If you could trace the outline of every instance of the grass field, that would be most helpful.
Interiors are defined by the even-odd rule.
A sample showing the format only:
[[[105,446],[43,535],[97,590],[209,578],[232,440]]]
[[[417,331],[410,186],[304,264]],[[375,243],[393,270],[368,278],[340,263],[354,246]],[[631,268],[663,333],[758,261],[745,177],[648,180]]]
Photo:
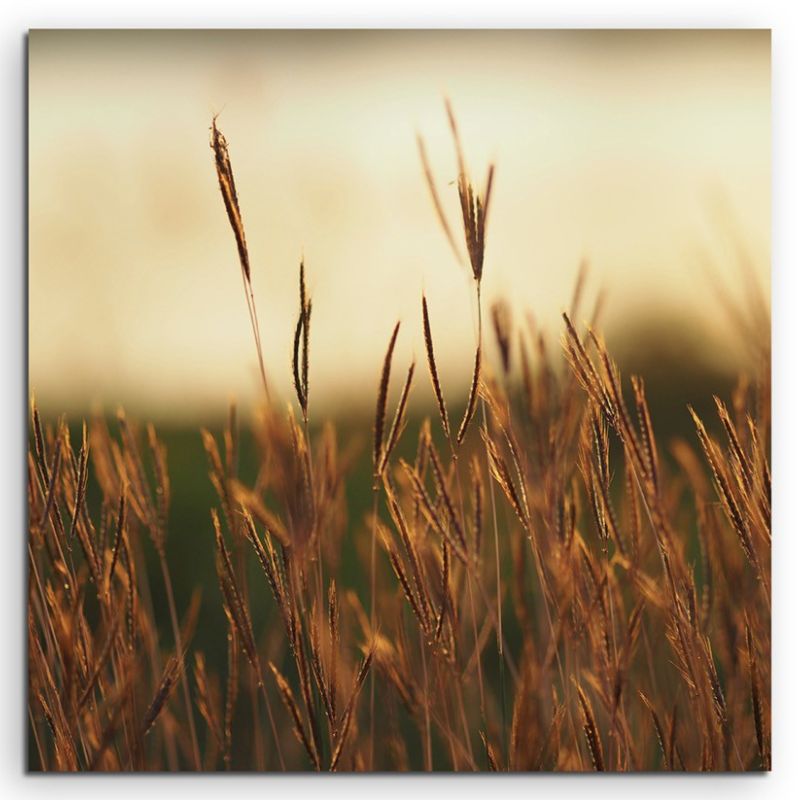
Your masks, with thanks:
[[[268,321],[257,317],[246,237],[227,143],[214,122],[211,141],[217,178],[236,248],[265,400],[253,420],[235,412],[208,430],[138,426],[123,415],[86,421],[42,418],[32,402],[28,467],[29,539],[29,767],[34,770],[506,770],[517,771],[766,770],[770,768],[770,561],[771,557],[769,315],[758,299],[735,312],[730,336],[742,344],[742,375],[693,370],[690,358],[676,368],[653,362],[645,381],[620,369],[602,336],[602,305],[584,297],[583,276],[566,304],[560,343],[481,294],[494,168],[476,184],[470,176],[454,116],[447,106],[458,168],[459,220],[449,220],[422,138],[418,148],[438,225],[475,286],[476,338],[463,344],[472,379],[468,395],[454,398],[439,378],[435,331],[445,320],[422,299],[418,320],[386,321],[386,357],[375,373],[375,415],[327,422],[315,416],[313,313],[301,264],[292,368],[295,398],[278,400],[260,346]],[[425,330],[425,363],[400,364],[394,356],[395,343],[412,324]]]

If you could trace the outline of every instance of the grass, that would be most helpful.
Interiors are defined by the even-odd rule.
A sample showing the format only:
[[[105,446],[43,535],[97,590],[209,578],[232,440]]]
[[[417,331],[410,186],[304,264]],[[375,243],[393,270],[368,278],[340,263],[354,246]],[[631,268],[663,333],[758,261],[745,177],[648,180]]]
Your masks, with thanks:
[[[749,366],[728,397],[685,410],[692,435],[668,438],[652,410],[642,378],[624,379],[600,332],[601,306],[584,313],[582,276],[564,320],[560,352],[530,323],[518,326],[502,302],[484,309],[481,291],[494,168],[489,168],[482,192],[470,180],[454,114],[447,105],[459,172],[457,187],[463,246],[447,216],[420,136],[422,169],[442,231],[474,282],[476,332],[463,357],[473,375],[468,396],[450,399],[436,363],[436,312],[423,296],[420,318],[431,388],[422,388],[416,364],[401,365],[402,388],[393,391],[394,347],[407,328],[387,319],[385,359],[377,366],[375,423],[335,427],[314,417],[312,301],[300,263],[298,312],[291,363],[296,403],[280,405],[264,363],[244,226],[226,141],[213,121],[212,150],[223,202],[234,236],[265,397],[248,435],[232,406],[226,425],[169,448],[151,425],[140,430],[122,414],[71,428],[64,419],[45,422],[32,399],[28,461],[29,554],[29,763],[34,770],[480,770],[515,771],[768,770],[770,766],[770,405],[768,316],[759,305],[737,310],[734,332],[748,343]],[[424,391],[433,416],[412,414],[410,399]],[[183,481],[203,461],[208,480],[201,488]],[[352,450],[357,439],[372,440],[370,466]]]

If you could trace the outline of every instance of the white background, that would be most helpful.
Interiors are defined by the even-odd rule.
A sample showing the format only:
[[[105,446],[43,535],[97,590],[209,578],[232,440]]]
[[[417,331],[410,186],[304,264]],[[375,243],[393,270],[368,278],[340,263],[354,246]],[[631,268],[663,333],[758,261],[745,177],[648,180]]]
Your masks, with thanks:
[[[800,251],[797,237],[800,176],[800,40],[796,2],[673,1],[669,2],[569,1],[534,3],[410,0],[393,4],[351,0],[294,2],[281,9],[269,3],[144,0],[129,4],[76,0],[66,3],[40,1],[17,5],[7,2],[0,16],[1,153],[3,263],[0,273],[0,474],[2,547],[0,585],[2,726],[0,755],[3,796],[133,797],[181,792],[196,798],[230,792],[238,797],[316,794],[328,798],[379,795],[383,798],[447,792],[463,797],[500,793],[503,797],[690,798],[723,794],[730,799],[748,797],[800,798],[799,697],[800,533],[792,507],[800,468],[800,402],[797,369]],[[27,382],[26,207],[26,30],[39,27],[757,27],[773,29],[773,281],[774,424],[773,459],[774,488],[773,659],[773,773],[768,776],[590,776],[340,777],[322,782],[312,777],[80,777],[62,778],[25,775],[25,661],[24,616],[25,553],[24,480]]]

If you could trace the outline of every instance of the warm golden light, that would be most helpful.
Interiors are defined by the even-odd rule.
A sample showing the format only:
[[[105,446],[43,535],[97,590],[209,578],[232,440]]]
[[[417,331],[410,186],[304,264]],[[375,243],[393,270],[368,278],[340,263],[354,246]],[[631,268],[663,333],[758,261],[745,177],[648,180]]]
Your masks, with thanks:
[[[257,397],[258,381],[233,240],[222,208],[207,138],[210,120],[217,112],[230,145],[250,251],[268,372],[287,397],[299,258],[304,253],[314,304],[312,402],[361,403],[365,381],[371,392],[386,339],[397,317],[412,331],[397,346],[422,353],[418,300],[424,288],[435,311],[437,344],[447,380],[466,387],[471,367],[461,342],[471,337],[469,280],[457,266],[436,221],[417,155],[415,133],[422,133],[448,213],[457,214],[456,171],[442,97],[449,95],[458,115],[467,158],[480,176],[490,161],[497,167],[488,233],[484,291],[487,298],[508,295],[517,311],[530,309],[542,323],[554,328],[583,257],[592,263],[591,286],[609,288],[607,327],[652,304],[707,325],[721,317],[697,254],[705,247],[723,271],[737,269],[719,225],[720,198],[734,216],[768,289],[770,209],[770,32],[559,32],[93,32],[39,31],[30,37],[30,379],[43,405],[84,409],[94,400],[157,414],[219,411],[233,390],[242,399]]]

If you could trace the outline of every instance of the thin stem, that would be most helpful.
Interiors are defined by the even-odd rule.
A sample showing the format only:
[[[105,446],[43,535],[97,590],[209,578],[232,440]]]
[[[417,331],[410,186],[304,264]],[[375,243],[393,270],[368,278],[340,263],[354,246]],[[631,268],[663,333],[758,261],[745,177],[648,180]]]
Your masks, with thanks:
[[[490,497],[494,538],[496,591],[498,667],[500,676],[501,690],[502,729],[505,750],[506,732],[505,671],[503,652],[503,631],[501,585],[499,535],[497,517],[497,511],[494,482],[491,478],[491,466],[488,445],[484,449],[489,480]],[[481,281],[476,280],[476,294],[478,329],[477,336],[479,349],[483,349],[483,335]],[[483,430],[487,441],[489,434],[488,429],[485,398],[481,392],[480,399]]]
[[[371,634],[374,638],[376,623],[376,550],[377,528],[378,498],[378,485],[376,476],[373,486],[373,499],[371,545],[370,566],[370,622]],[[369,757],[370,771],[374,770],[374,730],[375,712],[374,708],[375,694],[375,670],[370,669],[370,742]]]
[[[267,405],[270,405],[270,396],[266,376],[262,350],[260,333],[255,302],[251,284],[242,270],[242,277],[246,300],[258,358],[261,379]]]
[[[425,646],[421,627],[419,630],[420,652],[423,671],[425,727],[425,771],[432,772],[432,766],[431,729],[429,703],[430,701]]]
[[[465,569],[467,586],[475,646],[476,660],[479,688],[481,717],[485,728],[486,723],[484,686],[479,642],[476,619],[471,573],[470,564]],[[463,490],[459,471],[457,455],[451,434],[447,436],[450,448],[458,495],[462,529],[466,534],[466,518],[464,507]],[[471,753],[471,743],[467,742]]]
[[[279,759],[281,770],[285,772],[286,768],[278,735],[269,698],[264,681],[259,673],[258,681],[267,710],[269,720]]]
[[[497,519],[496,500],[494,488],[494,483],[489,480],[494,538],[496,577],[497,609],[497,641],[499,654],[502,658],[503,648],[503,642],[500,565],[499,546],[499,536]],[[482,314],[481,285],[479,280],[476,284],[477,313],[478,325],[478,346],[482,348]],[[482,422],[485,434],[488,438],[488,427],[485,400],[481,394],[481,402]],[[491,474],[490,456],[487,449],[485,449],[487,472]]]
[[[176,651],[182,660],[184,654],[170,574],[164,553],[159,551],[159,556],[166,592]],[[202,767],[188,683],[185,668],[180,671],[180,677],[188,721],[192,748],[192,752],[196,770],[201,771]]]

